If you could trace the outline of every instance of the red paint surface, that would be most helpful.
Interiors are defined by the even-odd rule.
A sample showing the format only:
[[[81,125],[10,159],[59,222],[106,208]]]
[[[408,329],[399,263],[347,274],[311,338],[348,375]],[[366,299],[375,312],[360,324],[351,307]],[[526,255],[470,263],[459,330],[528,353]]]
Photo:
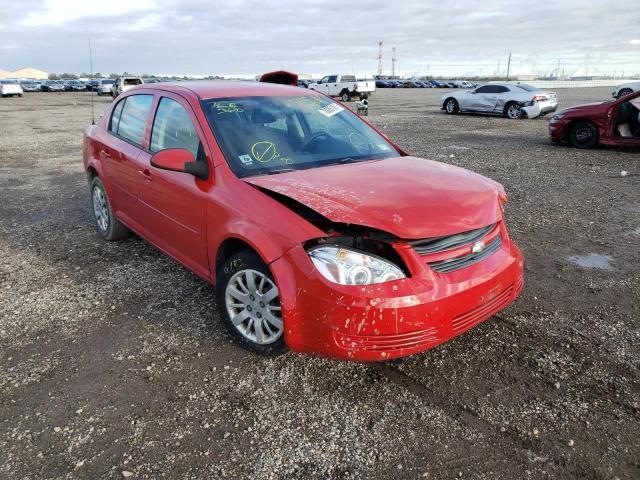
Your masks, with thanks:
[[[515,299],[522,286],[523,256],[511,241],[502,218],[499,200],[505,193],[498,183],[460,168],[408,156],[398,147],[398,158],[313,169],[271,176],[238,179],[230,170],[208,126],[199,102],[203,98],[251,95],[321,95],[305,89],[272,84],[245,82],[182,82],[178,84],[145,85],[128,90],[113,103],[98,124],[87,128],[83,152],[85,168],[94,170],[102,179],[117,217],[130,228],[206,280],[215,284],[218,253],[227,240],[241,240],[253,248],[270,267],[281,292],[286,343],[292,350],[339,358],[359,360],[383,360],[415,353],[442,343],[489,317]],[[392,244],[410,272],[410,278],[369,286],[341,286],[329,282],[316,271],[302,245],[307,241],[328,236],[324,232],[254,186],[288,195],[334,221],[372,227],[406,240],[454,234],[498,222],[498,227],[489,235],[502,237],[501,247],[489,257],[471,266],[446,274],[435,273],[426,263],[469,253],[470,246],[422,257],[407,243],[399,240]],[[154,168],[150,162],[153,153],[148,150],[154,113],[161,96],[167,96],[181,103],[188,112],[201,139],[209,165],[209,178],[203,181],[189,174]],[[122,97],[145,92],[155,96],[141,149],[107,132],[111,110]]]

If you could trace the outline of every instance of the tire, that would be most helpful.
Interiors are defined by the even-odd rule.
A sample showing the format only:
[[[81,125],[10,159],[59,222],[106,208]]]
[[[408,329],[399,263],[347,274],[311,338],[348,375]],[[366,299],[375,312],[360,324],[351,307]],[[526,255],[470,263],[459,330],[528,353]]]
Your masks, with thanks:
[[[515,102],[511,102],[505,106],[504,115],[510,119],[515,120],[523,118],[524,113],[522,109],[521,105]]]
[[[97,96],[102,96],[102,94],[99,90],[97,93]]]
[[[448,98],[445,102],[445,109],[446,113],[451,114],[455,114],[459,113],[459,105],[456,99],[452,98]]]
[[[626,89],[623,89],[618,92],[618,96],[615,98],[619,98],[618,99],[631,94],[634,92],[630,89],[624,88]]]
[[[599,135],[597,127],[593,123],[585,121],[580,121],[573,126],[570,131],[569,136],[570,143],[575,147],[581,149],[586,149],[594,147],[598,142]]]
[[[369,93],[364,93],[360,95],[360,98],[363,100],[368,99],[370,95]]]
[[[130,234],[130,230],[119,221],[114,215],[104,186],[100,178],[96,176],[92,181],[90,189],[91,193],[91,202],[97,229],[101,237],[108,241],[115,241],[127,238]]]
[[[351,99],[351,95],[348,91],[344,90],[341,94],[341,96],[340,97],[343,102],[349,102]]]
[[[216,288],[216,296],[219,314],[223,323],[236,342],[244,348],[263,355],[272,356],[280,355],[286,351],[284,339],[284,328],[277,286],[269,269],[256,253],[249,251],[241,251],[228,258],[218,273]]]

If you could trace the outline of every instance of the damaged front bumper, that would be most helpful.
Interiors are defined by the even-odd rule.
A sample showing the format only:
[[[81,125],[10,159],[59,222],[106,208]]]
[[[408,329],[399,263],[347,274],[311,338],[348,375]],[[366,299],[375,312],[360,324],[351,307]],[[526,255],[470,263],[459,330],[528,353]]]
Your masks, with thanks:
[[[483,261],[450,273],[441,274],[431,270],[422,257],[409,247],[399,252],[413,272],[410,278],[366,286],[340,285],[329,282],[316,270],[303,246],[295,247],[270,265],[279,287],[285,327],[285,340],[291,350],[328,357],[364,361],[381,361],[413,354],[431,348],[456,336],[489,318],[512,302],[521,291],[523,283],[523,258],[521,252],[507,237],[498,250]]]

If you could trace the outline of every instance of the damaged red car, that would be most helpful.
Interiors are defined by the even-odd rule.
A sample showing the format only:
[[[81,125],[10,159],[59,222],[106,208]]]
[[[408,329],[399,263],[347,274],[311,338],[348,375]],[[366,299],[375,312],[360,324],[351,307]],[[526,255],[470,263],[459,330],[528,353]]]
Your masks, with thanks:
[[[515,299],[523,286],[523,257],[509,235],[502,215],[506,196],[501,184],[461,168],[411,156],[344,106],[319,93],[290,86],[260,83],[203,81],[145,85],[129,90],[117,98],[97,124],[86,128],[83,153],[98,233],[107,240],[118,240],[133,231],[216,287],[219,316],[233,337],[242,345],[261,354],[276,354],[287,350],[343,359],[378,361],[417,353],[449,340],[492,316]]]

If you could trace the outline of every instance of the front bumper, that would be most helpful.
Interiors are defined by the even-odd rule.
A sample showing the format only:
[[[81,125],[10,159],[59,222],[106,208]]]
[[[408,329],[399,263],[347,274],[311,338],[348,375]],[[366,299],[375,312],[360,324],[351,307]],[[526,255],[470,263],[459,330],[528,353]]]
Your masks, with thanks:
[[[571,121],[563,118],[556,120],[552,118],[549,123],[549,138],[554,141],[558,142],[565,139],[565,130],[568,123]]]
[[[489,318],[512,302],[519,294],[523,285],[523,257],[518,248],[506,236],[500,249],[481,262],[448,274],[438,274],[423,264],[423,270],[410,278],[370,286],[343,286],[329,282],[317,272],[306,252],[300,245],[270,265],[280,290],[285,327],[285,340],[290,350],[334,358],[363,361],[382,361],[414,354],[434,347],[458,335]],[[421,257],[412,250],[401,255],[415,256],[405,260],[422,262]]]

